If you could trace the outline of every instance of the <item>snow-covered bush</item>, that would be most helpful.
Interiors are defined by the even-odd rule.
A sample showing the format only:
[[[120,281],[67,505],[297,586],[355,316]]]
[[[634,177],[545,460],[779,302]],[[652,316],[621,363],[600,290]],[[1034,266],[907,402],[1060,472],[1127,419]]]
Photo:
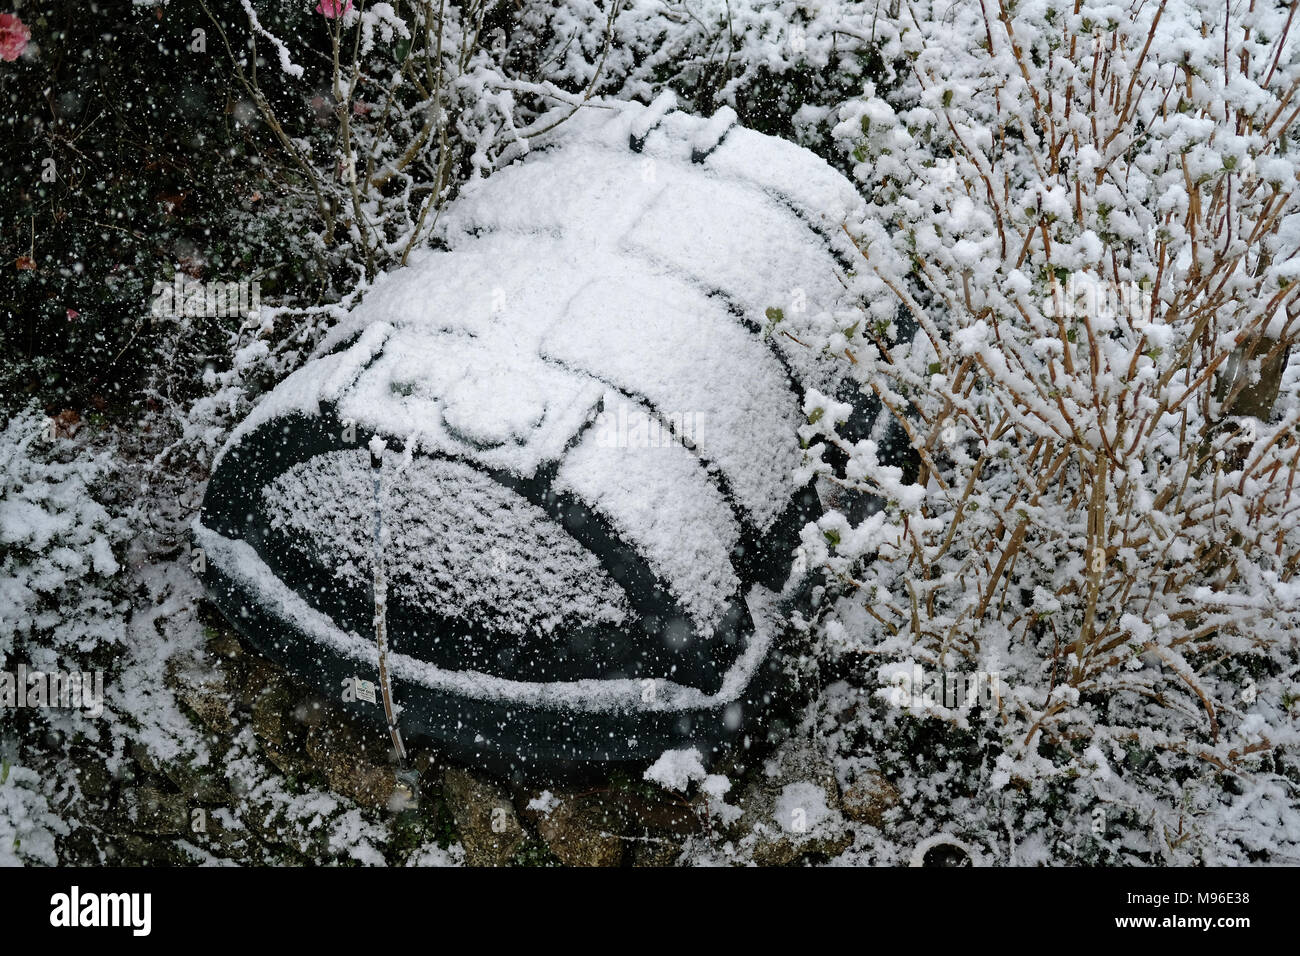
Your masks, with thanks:
[[[92,495],[92,487],[109,467],[107,454],[88,455],[82,441],[66,435],[66,422],[46,417],[33,406],[14,414],[0,434],[0,667],[8,667],[18,641],[24,645],[25,661],[40,666],[70,666],[122,642],[124,610],[112,585],[120,569],[114,550],[129,534],[124,520],[109,513]]]
[[[670,87],[688,109],[707,116],[724,104],[735,109],[744,125],[767,133],[789,137],[819,148],[834,108],[861,91],[863,81],[893,84],[895,66],[879,56],[887,33],[881,17],[890,6],[846,0],[795,2],[791,0],[644,0],[580,0],[566,4],[523,3],[508,35],[511,48],[540,51],[519,66],[544,67],[546,82],[581,89],[592,83],[602,93],[647,102]],[[604,42],[608,24],[610,42]]]
[[[928,673],[981,672],[998,676],[993,700],[979,711],[1000,741],[993,788],[1080,778],[1102,802],[1140,809],[1163,851],[1173,852],[1180,789],[1194,776],[1260,782],[1285,768],[1278,751],[1295,745],[1300,597],[1300,367],[1286,362],[1299,332],[1300,218],[1294,146],[1300,64],[1288,54],[1288,7],[1271,2],[1240,11],[1198,1],[1127,5],[1007,0],[952,6],[945,18],[894,20],[884,55],[910,59],[912,78],[890,97],[867,94],[842,108],[835,134],[852,157],[870,211],[852,230],[861,252],[856,288],[865,304],[827,344],[878,397],[912,440],[916,474],[880,462],[876,441],[846,442],[835,431],[848,410],[821,395],[808,397],[809,470],[835,475],[823,454],[834,445],[849,458],[839,480],[879,495],[883,507],[857,524],[837,512],[805,530],[803,547],[844,597],[823,631],[826,654],[870,659],[896,704],[914,665]],[[971,728],[973,711],[938,693],[902,697],[910,712]],[[1134,789],[1169,789],[1162,801],[1144,805]]]
[[[11,765],[8,760],[0,758],[0,867],[33,864],[55,865],[58,861],[56,850],[56,837],[69,833],[69,827],[52,811],[46,798],[39,789],[40,776],[31,769]]]
[[[0,432],[0,668],[10,692],[25,693],[21,675],[25,672],[113,672],[124,645],[129,605],[120,561],[130,531],[125,519],[112,513],[97,498],[111,467],[109,452],[95,452],[89,435],[66,416],[49,419],[34,405],[15,412]],[[68,740],[89,741],[100,735],[94,721],[102,712],[104,683],[95,685],[94,709],[40,708],[14,709],[12,698],[0,707],[0,865],[58,862],[55,841],[73,831],[65,810],[76,794],[73,767],[64,745]]]

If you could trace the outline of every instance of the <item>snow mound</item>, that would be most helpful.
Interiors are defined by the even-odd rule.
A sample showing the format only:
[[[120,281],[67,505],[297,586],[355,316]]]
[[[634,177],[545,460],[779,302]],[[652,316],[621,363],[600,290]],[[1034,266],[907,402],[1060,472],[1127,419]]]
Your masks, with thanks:
[[[441,215],[437,248],[413,254],[408,268],[380,277],[309,363],[274,390],[236,431],[219,457],[199,527],[232,614],[254,601],[273,617],[347,658],[365,662],[373,500],[365,443],[373,436],[401,452],[400,465],[382,468],[386,565],[392,591],[393,671],[399,678],[469,697],[585,709],[644,711],[718,707],[741,696],[768,648],[767,591],[790,566],[798,529],[816,503],[798,473],[804,392],[833,392],[844,363],[806,348],[799,335],[841,304],[845,264],[856,254],[839,227],[861,202],[851,184],[808,151],[738,127],[730,109],[704,120],[681,112],[664,96],[651,107],[601,101],[532,143],[526,158],[467,188]],[[293,586],[295,562],[313,564],[311,587]],[[520,660],[553,653],[568,662],[556,670]]]

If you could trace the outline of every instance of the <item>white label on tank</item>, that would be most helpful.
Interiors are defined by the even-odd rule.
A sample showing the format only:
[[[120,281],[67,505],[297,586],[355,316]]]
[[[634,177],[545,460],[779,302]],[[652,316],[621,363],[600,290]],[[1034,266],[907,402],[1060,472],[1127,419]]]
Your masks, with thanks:
[[[359,678],[354,678],[355,692],[355,696],[358,701],[366,701],[372,703],[376,703],[376,685],[374,682],[363,680]]]

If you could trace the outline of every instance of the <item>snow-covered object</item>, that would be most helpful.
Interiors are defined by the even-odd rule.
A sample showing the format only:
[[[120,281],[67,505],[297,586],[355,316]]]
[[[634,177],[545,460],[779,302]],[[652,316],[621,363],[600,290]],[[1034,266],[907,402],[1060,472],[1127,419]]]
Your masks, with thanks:
[[[678,743],[715,744],[742,732],[747,714],[764,705],[772,639],[800,582],[789,574],[800,528],[822,512],[815,487],[797,483],[804,390],[835,392],[838,361],[810,351],[799,332],[827,320],[842,294],[841,272],[853,252],[839,227],[859,201],[852,185],[818,158],[794,145],[741,128],[728,109],[708,121],[674,111],[670,100],[651,107],[596,101],[532,145],[527,156],[467,190],[441,217],[440,249],[413,256],[409,267],[381,278],[310,363],[286,379],[239,426],[219,456],[195,533],[214,601],[261,649],[347,699],[351,679],[374,680],[370,552],[374,480],[366,441],[381,436],[390,448],[382,472],[390,663],[404,731],[472,754],[545,761],[649,758]],[[347,703],[380,718],[378,706],[364,699]]]

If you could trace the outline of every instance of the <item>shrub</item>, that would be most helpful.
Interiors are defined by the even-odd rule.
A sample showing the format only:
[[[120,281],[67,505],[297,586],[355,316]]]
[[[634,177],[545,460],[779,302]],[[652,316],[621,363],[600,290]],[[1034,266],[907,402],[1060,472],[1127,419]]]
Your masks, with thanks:
[[[1278,750],[1296,744],[1296,633],[1300,632],[1300,481],[1300,369],[1285,364],[1300,329],[1294,148],[1300,66],[1286,59],[1287,8],[1272,3],[1224,26],[1223,9],[1197,3],[1107,7],[1042,0],[955,8],[956,23],[898,21],[894,43],[912,65],[913,81],[890,103],[872,93],[844,107],[835,133],[853,155],[870,210],[853,232],[862,256],[856,288],[867,304],[825,346],[842,354],[907,432],[920,464],[915,483],[879,461],[874,441],[846,442],[834,428],[848,410],[814,394],[808,404],[809,470],[834,475],[824,452],[837,446],[849,459],[838,480],[876,494],[882,507],[860,523],[834,512],[804,532],[803,547],[848,601],[857,634],[835,620],[825,631],[826,653],[872,658],[887,679],[901,667],[1000,674],[1000,697],[983,711],[1002,740],[992,784],[1026,786],[1047,778],[1087,777],[1104,801],[1132,803],[1133,752],[1164,754],[1147,772],[1151,791],[1206,773],[1266,779]],[[913,710],[967,727],[973,711],[922,698]],[[1161,820],[1176,812],[1176,796],[1159,803]],[[1153,824],[1165,852],[1178,840]]]
[[[0,634],[0,666],[9,667],[18,641],[29,654],[40,654],[39,666],[79,667],[89,653],[108,649],[122,641],[123,615],[113,584],[121,568],[113,549],[121,547],[129,532],[125,520],[111,515],[92,495],[92,488],[109,468],[108,455],[87,453],[83,442],[67,436],[68,422],[44,417],[34,406],[15,414],[0,433]]]

